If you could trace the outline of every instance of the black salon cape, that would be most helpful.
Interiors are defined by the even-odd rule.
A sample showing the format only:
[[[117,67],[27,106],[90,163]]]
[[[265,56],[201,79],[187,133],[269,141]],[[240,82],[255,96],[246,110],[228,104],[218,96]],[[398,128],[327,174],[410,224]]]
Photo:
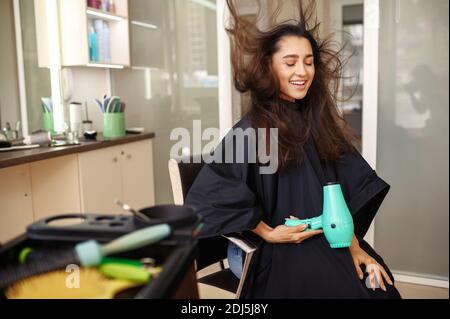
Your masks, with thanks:
[[[203,167],[187,195],[186,204],[195,207],[203,217],[205,225],[199,237],[206,238],[236,232],[242,232],[254,230],[261,220],[273,227],[284,223],[286,218],[292,215],[302,219],[321,215],[323,195],[322,186],[310,160],[318,157],[309,155],[305,159],[301,167],[295,168],[269,175],[260,174],[259,166],[255,163],[227,164],[208,164]],[[322,233],[299,244],[268,244],[254,234],[259,242],[243,289],[242,298],[319,298],[400,298],[398,291],[386,283],[387,293],[379,289],[374,291],[366,287],[367,274],[362,281],[358,277],[348,248],[332,250]],[[392,274],[380,256],[362,239],[367,231],[390,186],[380,178],[359,153],[348,153],[344,155],[342,160],[335,164],[335,175],[342,187],[346,201],[354,219],[355,231],[361,247],[384,267],[393,280]],[[296,120],[301,121],[301,114],[297,109],[299,105],[292,103],[286,103],[286,111],[291,113]],[[245,129],[251,126],[250,121],[245,118],[234,127]],[[225,139],[218,147],[224,147]]]

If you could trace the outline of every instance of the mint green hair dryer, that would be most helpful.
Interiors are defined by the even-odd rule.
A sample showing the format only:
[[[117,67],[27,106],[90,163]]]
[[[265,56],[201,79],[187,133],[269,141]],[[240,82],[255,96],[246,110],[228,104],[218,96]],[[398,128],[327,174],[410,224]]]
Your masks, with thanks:
[[[330,183],[323,187],[324,196],[323,211],[322,215],[314,218],[301,220],[295,219],[288,219],[285,223],[286,226],[296,226],[304,224],[308,224],[306,231],[322,229],[327,240],[332,248],[343,248],[351,246],[354,230],[353,218],[346,204],[340,185],[335,183]]]

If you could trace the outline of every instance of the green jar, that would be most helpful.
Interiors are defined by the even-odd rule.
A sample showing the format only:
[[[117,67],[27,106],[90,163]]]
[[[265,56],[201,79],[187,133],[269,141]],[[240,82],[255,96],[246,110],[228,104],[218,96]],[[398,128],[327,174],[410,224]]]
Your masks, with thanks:
[[[103,116],[103,136],[106,138],[117,138],[122,137],[126,135],[125,128],[125,122],[124,113],[104,113]]]
[[[43,113],[43,129],[48,132],[53,133],[54,133],[54,120],[53,113]]]

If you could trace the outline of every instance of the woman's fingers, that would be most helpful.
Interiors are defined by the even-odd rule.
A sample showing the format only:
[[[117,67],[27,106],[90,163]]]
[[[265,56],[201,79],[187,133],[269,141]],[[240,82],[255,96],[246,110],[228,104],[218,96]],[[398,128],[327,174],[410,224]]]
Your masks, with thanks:
[[[307,224],[301,224],[303,225],[293,226],[289,226],[281,225],[277,227],[281,235],[284,231],[284,236],[289,236],[284,238],[286,238],[288,242],[299,243],[307,239],[319,234],[323,233],[323,230],[308,231],[304,231],[310,226]]]
[[[376,285],[375,280],[376,278],[376,280],[383,291],[387,291],[382,275],[380,268],[381,267],[382,268],[381,264],[380,266],[376,261],[366,261],[366,270],[369,274],[369,279],[371,288],[374,290],[376,289]]]
[[[302,237],[302,238],[306,239],[323,233],[323,230],[315,230],[313,231],[303,232],[300,234]]]
[[[288,233],[300,233],[304,231],[309,226],[306,224],[301,224],[303,225],[293,226],[286,226],[288,229]]]
[[[380,286],[383,291],[387,291],[384,281],[382,277],[381,272],[379,268],[379,265],[377,265],[375,270],[375,274],[378,282]]]
[[[392,280],[391,279],[385,270],[383,266],[379,265],[380,270],[387,283],[392,286],[393,284]]]
[[[375,276],[374,272],[372,272],[369,274],[369,278],[370,286],[373,290],[374,292],[376,288],[375,283]]]
[[[296,231],[302,232],[308,228],[308,225],[306,224],[302,224],[304,225],[300,225],[295,227],[296,229]]]
[[[312,237],[323,233],[323,231],[321,230],[314,230],[316,231],[312,231],[304,232],[300,233],[298,237],[298,243],[300,243],[307,239],[311,238]]]
[[[359,278],[361,281],[364,277],[364,275],[362,270],[360,266],[360,262],[356,259],[353,260],[356,271]]]
[[[291,242],[296,243],[300,243],[307,239],[319,234],[323,232],[320,230],[318,231],[313,231],[303,232],[305,231],[298,233],[293,233],[291,238]]]
[[[375,265],[371,262],[365,261],[367,262],[363,262],[366,264],[366,271],[368,274],[368,275],[370,286],[374,291],[375,289]]]

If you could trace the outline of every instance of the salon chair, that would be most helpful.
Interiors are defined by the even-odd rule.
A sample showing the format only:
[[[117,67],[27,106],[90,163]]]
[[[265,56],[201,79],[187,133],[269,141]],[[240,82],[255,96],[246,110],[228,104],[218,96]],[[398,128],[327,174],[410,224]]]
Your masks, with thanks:
[[[213,264],[220,263],[221,266],[219,271],[199,278],[198,282],[203,284],[212,286],[234,293],[237,300],[240,297],[251,260],[256,249],[254,244],[241,234],[237,233],[233,233],[217,237],[203,239],[199,239],[198,250],[196,261],[197,272]],[[170,159],[168,165],[174,201],[175,205],[183,205],[189,190],[203,166],[204,162],[198,163],[194,163],[192,156],[188,161]],[[229,240],[240,247],[244,252],[242,276],[240,280],[232,273],[230,269],[224,267],[223,260],[227,258],[227,251]]]

